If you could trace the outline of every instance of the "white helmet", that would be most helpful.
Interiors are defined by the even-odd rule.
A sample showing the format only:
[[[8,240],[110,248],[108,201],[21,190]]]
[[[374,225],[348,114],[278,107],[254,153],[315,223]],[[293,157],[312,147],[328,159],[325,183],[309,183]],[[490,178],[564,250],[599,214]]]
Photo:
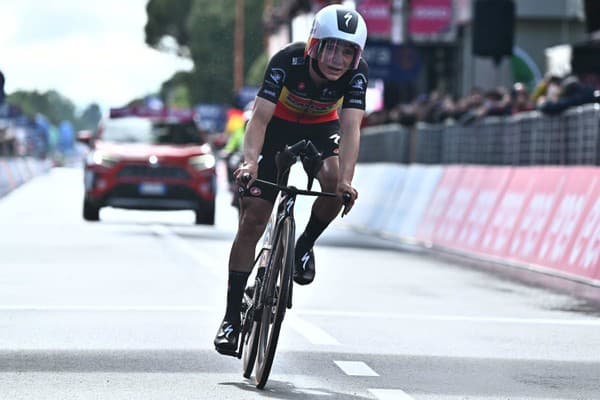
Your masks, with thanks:
[[[345,41],[351,43],[356,49],[352,65],[353,70],[357,68],[367,37],[367,28],[363,18],[358,12],[352,9],[338,4],[323,7],[315,16],[309,37],[305,49],[305,54],[316,59],[322,48],[324,41],[328,39],[336,39]]]

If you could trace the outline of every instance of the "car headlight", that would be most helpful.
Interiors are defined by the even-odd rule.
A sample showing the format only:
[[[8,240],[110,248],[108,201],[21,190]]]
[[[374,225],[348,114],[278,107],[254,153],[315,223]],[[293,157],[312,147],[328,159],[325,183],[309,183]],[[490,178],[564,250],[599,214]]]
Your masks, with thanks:
[[[119,162],[119,158],[114,156],[103,153],[100,151],[96,151],[88,154],[88,164],[92,164],[99,165],[106,167],[111,167],[115,165],[115,164]]]
[[[211,154],[206,154],[204,155],[196,156],[189,158],[189,163],[194,169],[198,170],[202,170],[209,169],[214,167],[216,162],[215,157]]]

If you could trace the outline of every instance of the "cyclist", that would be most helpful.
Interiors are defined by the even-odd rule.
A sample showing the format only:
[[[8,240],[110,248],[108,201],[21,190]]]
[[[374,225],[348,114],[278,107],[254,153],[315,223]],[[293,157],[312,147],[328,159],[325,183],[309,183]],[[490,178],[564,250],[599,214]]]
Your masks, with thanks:
[[[263,82],[255,100],[254,109],[247,126],[244,142],[244,163],[235,173],[237,181],[242,184],[241,177],[247,173],[251,176],[246,195],[242,198],[239,225],[230,253],[226,312],[214,341],[216,351],[228,355],[236,355],[240,326],[240,311],[243,292],[252,269],[257,244],[267,225],[277,191],[255,182],[256,178],[269,181],[276,181],[275,153],[303,139],[311,140],[322,154],[324,163],[317,177],[322,190],[337,193],[339,198],[318,198],[313,205],[307,226],[296,242],[294,280],[300,284],[309,284],[315,276],[315,260],[312,248],[316,240],[341,210],[343,193],[349,193],[351,198],[348,210],[353,206],[358,194],[351,184],[359,149],[360,125],[364,115],[368,68],[361,56],[368,32],[364,20],[355,10],[339,5],[330,5],[321,9],[315,16],[307,43],[292,43],[275,54],[268,64]]]

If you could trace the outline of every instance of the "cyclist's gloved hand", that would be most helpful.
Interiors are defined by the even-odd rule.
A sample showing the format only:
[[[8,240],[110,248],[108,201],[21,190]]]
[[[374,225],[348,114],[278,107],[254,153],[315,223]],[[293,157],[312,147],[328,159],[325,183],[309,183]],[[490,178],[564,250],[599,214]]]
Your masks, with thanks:
[[[336,190],[336,193],[342,201],[345,206],[342,215],[342,217],[348,213],[351,209],[353,207],[354,203],[358,197],[358,193],[356,189],[352,187],[349,183],[345,182],[338,182]],[[345,198],[344,194],[350,195]]]
[[[254,180],[256,179],[258,171],[258,166],[256,163],[248,162],[244,162],[238,169],[234,171],[234,174],[237,184],[243,187],[250,187]],[[246,180],[248,175],[250,176],[250,181]]]

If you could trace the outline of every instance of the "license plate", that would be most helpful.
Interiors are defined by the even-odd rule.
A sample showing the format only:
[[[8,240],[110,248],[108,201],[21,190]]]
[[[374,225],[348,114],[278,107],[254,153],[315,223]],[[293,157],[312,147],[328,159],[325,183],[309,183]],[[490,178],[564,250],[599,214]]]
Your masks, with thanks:
[[[166,191],[165,185],[160,183],[154,183],[148,182],[146,183],[141,183],[139,187],[139,190],[140,194],[145,195],[164,195]]]

